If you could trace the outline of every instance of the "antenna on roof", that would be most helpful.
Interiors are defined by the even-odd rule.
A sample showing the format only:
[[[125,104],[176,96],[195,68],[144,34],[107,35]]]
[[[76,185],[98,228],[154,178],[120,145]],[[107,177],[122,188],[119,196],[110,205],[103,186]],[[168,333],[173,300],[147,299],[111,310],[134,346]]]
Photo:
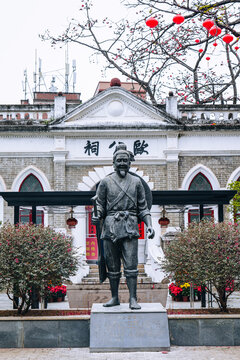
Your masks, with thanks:
[[[33,74],[34,88],[35,93],[37,90],[37,49],[35,49],[35,70]]]
[[[49,89],[50,92],[57,92],[58,89],[55,85],[56,80],[55,76],[52,76],[51,85],[51,87]]]
[[[41,90],[41,84],[42,72],[41,68],[42,62],[41,58],[39,58],[39,70],[38,68],[39,72],[38,70],[39,80],[39,85],[38,83],[39,89],[39,93]]]
[[[75,92],[76,78],[76,61],[77,60],[73,59],[72,64],[73,78],[73,93]]]
[[[22,83],[24,95],[24,98],[26,101],[27,97],[27,69],[25,69],[24,72],[24,81]]]
[[[65,59],[65,92],[68,93],[69,89],[69,70],[68,55],[68,42],[66,46]]]

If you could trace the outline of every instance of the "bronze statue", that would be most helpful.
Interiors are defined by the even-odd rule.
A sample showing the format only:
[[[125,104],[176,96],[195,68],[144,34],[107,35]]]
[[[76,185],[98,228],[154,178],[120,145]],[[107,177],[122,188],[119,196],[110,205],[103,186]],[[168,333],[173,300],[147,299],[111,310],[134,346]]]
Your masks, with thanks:
[[[150,213],[148,206],[148,199],[146,195],[146,182],[143,187],[144,180],[134,174],[129,172],[131,162],[134,158],[132,153],[128,151],[125,144],[119,144],[113,156],[113,163],[115,172],[105,177],[99,184],[96,195],[96,200],[95,213],[92,218],[93,223],[99,225],[99,221],[102,220],[101,240],[103,241],[103,249],[107,272],[106,276],[109,277],[112,299],[103,305],[107,307],[119,305],[118,291],[121,274],[121,258],[123,262],[124,271],[130,296],[129,305],[130,309],[140,309],[141,307],[137,302],[136,289],[137,291],[138,259],[138,241],[139,235],[138,222],[143,221],[147,227],[148,238],[154,238],[154,233]],[[105,276],[100,276],[100,280],[104,281]]]

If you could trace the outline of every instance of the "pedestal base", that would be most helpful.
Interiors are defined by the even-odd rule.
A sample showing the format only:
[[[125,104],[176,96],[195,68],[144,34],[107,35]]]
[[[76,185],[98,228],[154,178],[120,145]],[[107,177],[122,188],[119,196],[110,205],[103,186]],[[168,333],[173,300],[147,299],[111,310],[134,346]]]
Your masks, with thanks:
[[[167,312],[160,303],[141,303],[141,310],[130,310],[128,304],[122,304],[118,306],[107,308],[103,307],[103,304],[93,304],[91,313],[90,326],[90,352],[137,351],[155,351],[170,350],[170,344]]]

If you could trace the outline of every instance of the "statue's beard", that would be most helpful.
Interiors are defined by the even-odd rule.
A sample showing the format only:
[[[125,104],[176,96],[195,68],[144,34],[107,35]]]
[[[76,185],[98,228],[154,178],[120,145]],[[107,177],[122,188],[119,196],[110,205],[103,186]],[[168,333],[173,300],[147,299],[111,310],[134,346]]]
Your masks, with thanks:
[[[121,170],[120,168],[119,173],[121,177],[125,177],[127,173],[127,168],[126,170],[122,169]]]

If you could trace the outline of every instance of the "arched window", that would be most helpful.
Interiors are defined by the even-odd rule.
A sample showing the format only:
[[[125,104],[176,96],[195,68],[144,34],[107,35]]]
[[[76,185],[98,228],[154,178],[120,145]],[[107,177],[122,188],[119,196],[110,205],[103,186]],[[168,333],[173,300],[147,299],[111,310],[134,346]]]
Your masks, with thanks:
[[[190,184],[188,191],[189,190],[212,190],[212,188],[211,184],[207,178],[208,177],[204,176],[201,172],[195,176]]]
[[[204,176],[201,172],[195,176],[189,186],[189,189],[187,190],[193,191],[193,190],[197,191],[204,190],[212,190],[212,188],[211,184],[207,178],[208,177]],[[188,222],[199,221],[199,209],[190,209],[188,213]],[[212,218],[214,215],[214,213],[212,209],[210,208],[204,208],[204,217],[207,218]]]
[[[20,186],[19,191],[20,192],[43,192],[43,188],[40,182],[37,178],[37,177],[32,174],[30,174],[25,178]],[[19,219],[21,223],[31,223],[32,221],[32,210],[30,209],[23,208],[21,209],[20,210],[20,219]],[[39,224],[44,224],[44,212],[41,210],[37,210],[36,223]]]
[[[42,192],[43,190],[42,186],[39,180],[32,174],[30,174],[25,178],[20,186],[19,192],[31,192],[29,191],[38,192]]]

